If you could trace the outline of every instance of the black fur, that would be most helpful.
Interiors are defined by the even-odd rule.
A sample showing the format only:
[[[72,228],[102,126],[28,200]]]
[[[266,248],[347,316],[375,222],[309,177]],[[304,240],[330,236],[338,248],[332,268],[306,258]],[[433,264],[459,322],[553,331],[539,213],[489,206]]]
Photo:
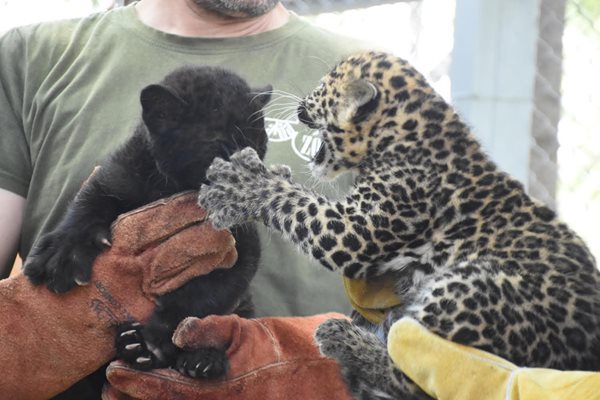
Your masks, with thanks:
[[[205,179],[205,173],[215,156],[227,159],[233,152],[248,146],[253,147],[263,157],[266,151],[267,139],[261,110],[270,98],[270,87],[252,91],[243,79],[220,68],[208,67],[184,67],[169,74],[160,84],[147,86],[141,93],[142,120],[129,140],[106,160],[77,195],[55,230],[41,237],[35,244],[24,266],[24,272],[34,284],[46,283],[49,289],[58,293],[66,292],[77,284],[89,282],[93,260],[110,242],[110,224],[121,214],[153,201],[187,190],[197,190]],[[231,229],[237,241],[238,261],[232,269],[215,271],[206,276],[195,278],[179,289],[159,298],[157,308],[145,327],[131,322],[119,327],[116,343],[118,356],[140,369],[175,366],[190,376],[215,376],[226,372],[227,362],[223,349],[211,349],[190,353],[182,352],[171,343],[171,336],[178,323],[187,316],[203,316],[236,312],[243,316],[251,316],[252,310],[248,292],[248,285],[256,270],[260,252],[255,229],[251,224]]]

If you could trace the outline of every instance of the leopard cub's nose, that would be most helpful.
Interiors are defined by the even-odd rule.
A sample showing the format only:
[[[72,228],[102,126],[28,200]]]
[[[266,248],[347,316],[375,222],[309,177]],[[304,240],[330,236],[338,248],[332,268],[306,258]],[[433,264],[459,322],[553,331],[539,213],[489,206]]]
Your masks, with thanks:
[[[311,128],[315,129],[318,127],[313,123],[315,122],[311,119],[309,115],[304,101],[301,101],[298,107],[298,108],[297,112],[299,121],[304,124],[310,127]]]

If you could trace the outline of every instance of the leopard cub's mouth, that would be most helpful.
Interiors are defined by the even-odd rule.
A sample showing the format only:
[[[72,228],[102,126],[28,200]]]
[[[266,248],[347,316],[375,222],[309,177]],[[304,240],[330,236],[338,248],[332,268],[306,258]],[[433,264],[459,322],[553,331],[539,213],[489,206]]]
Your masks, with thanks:
[[[326,158],[326,147],[325,142],[321,140],[321,143],[319,149],[315,155],[312,160],[312,163],[316,165],[320,165],[324,163]]]
[[[327,167],[329,155],[325,141],[322,141],[320,146],[317,152],[314,156],[309,163],[309,168],[313,177],[320,181],[325,180],[325,181],[329,180],[329,172]]]

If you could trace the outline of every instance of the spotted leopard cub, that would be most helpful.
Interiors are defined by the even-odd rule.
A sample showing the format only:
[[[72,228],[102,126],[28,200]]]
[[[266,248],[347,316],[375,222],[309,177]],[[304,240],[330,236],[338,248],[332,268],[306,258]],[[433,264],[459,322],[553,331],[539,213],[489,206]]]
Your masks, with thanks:
[[[254,219],[281,233],[324,266],[352,278],[373,279],[382,275],[393,280],[402,304],[388,311],[386,320],[376,327],[359,318],[353,323],[332,319],[321,326],[315,335],[323,353],[338,360],[347,383],[357,399],[425,397],[390,361],[384,343],[392,322],[404,317],[414,318],[431,331],[450,340],[492,352],[519,365],[565,369],[600,370],[600,275],[586,244],[545,206],[527,196],[521,184],[500,170],[488,159],[468,127],[455,112],[426,82],[423,76],[405,61],[387,54],[370,52],[352,56],[338,64],[299,105],[300,121],[319,131],[324,144],[310,165],[315,175],[328,178],[348,169],[357,177],[352,191],[344,201],[330,201],[293,182],[285,167],[266,168],[252,150],[246,149],[231,157],[231,161],[216,160],[208,171],[209,186],[202,187],[199,202],[210,210],[212,221],[222,228]]]

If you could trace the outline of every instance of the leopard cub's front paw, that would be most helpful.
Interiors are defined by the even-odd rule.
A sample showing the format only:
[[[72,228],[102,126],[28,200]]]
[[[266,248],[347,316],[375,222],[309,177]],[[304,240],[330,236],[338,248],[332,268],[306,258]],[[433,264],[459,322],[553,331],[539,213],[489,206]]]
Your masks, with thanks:
[[[216,228],[228,228],[235,225],[239,225],[256,218],[261,207],[260,194],[269,183],[270,174],[254,150],[250,148],[246,148],[232,155],[229,162],[216,157],[206,173],[207,178],[210,183],[201,187],[198,200],[200,206],[206,208],[209,212],[209,219]]]
[[[280,164],[274,164],[269,166],[269,172],[279,177],[284,179],[286,181],[291,183],[292,181],[292,173],[291,169],[288,165]]]
[[[329,319],[320,325],[315,332],[315,339],[319,347],[320,352],[325,356],[339,360],[342,356],[353,350],[346,342],[348,338],[348,332],[353,329],[352,324],[350,321],[343,319]]]

